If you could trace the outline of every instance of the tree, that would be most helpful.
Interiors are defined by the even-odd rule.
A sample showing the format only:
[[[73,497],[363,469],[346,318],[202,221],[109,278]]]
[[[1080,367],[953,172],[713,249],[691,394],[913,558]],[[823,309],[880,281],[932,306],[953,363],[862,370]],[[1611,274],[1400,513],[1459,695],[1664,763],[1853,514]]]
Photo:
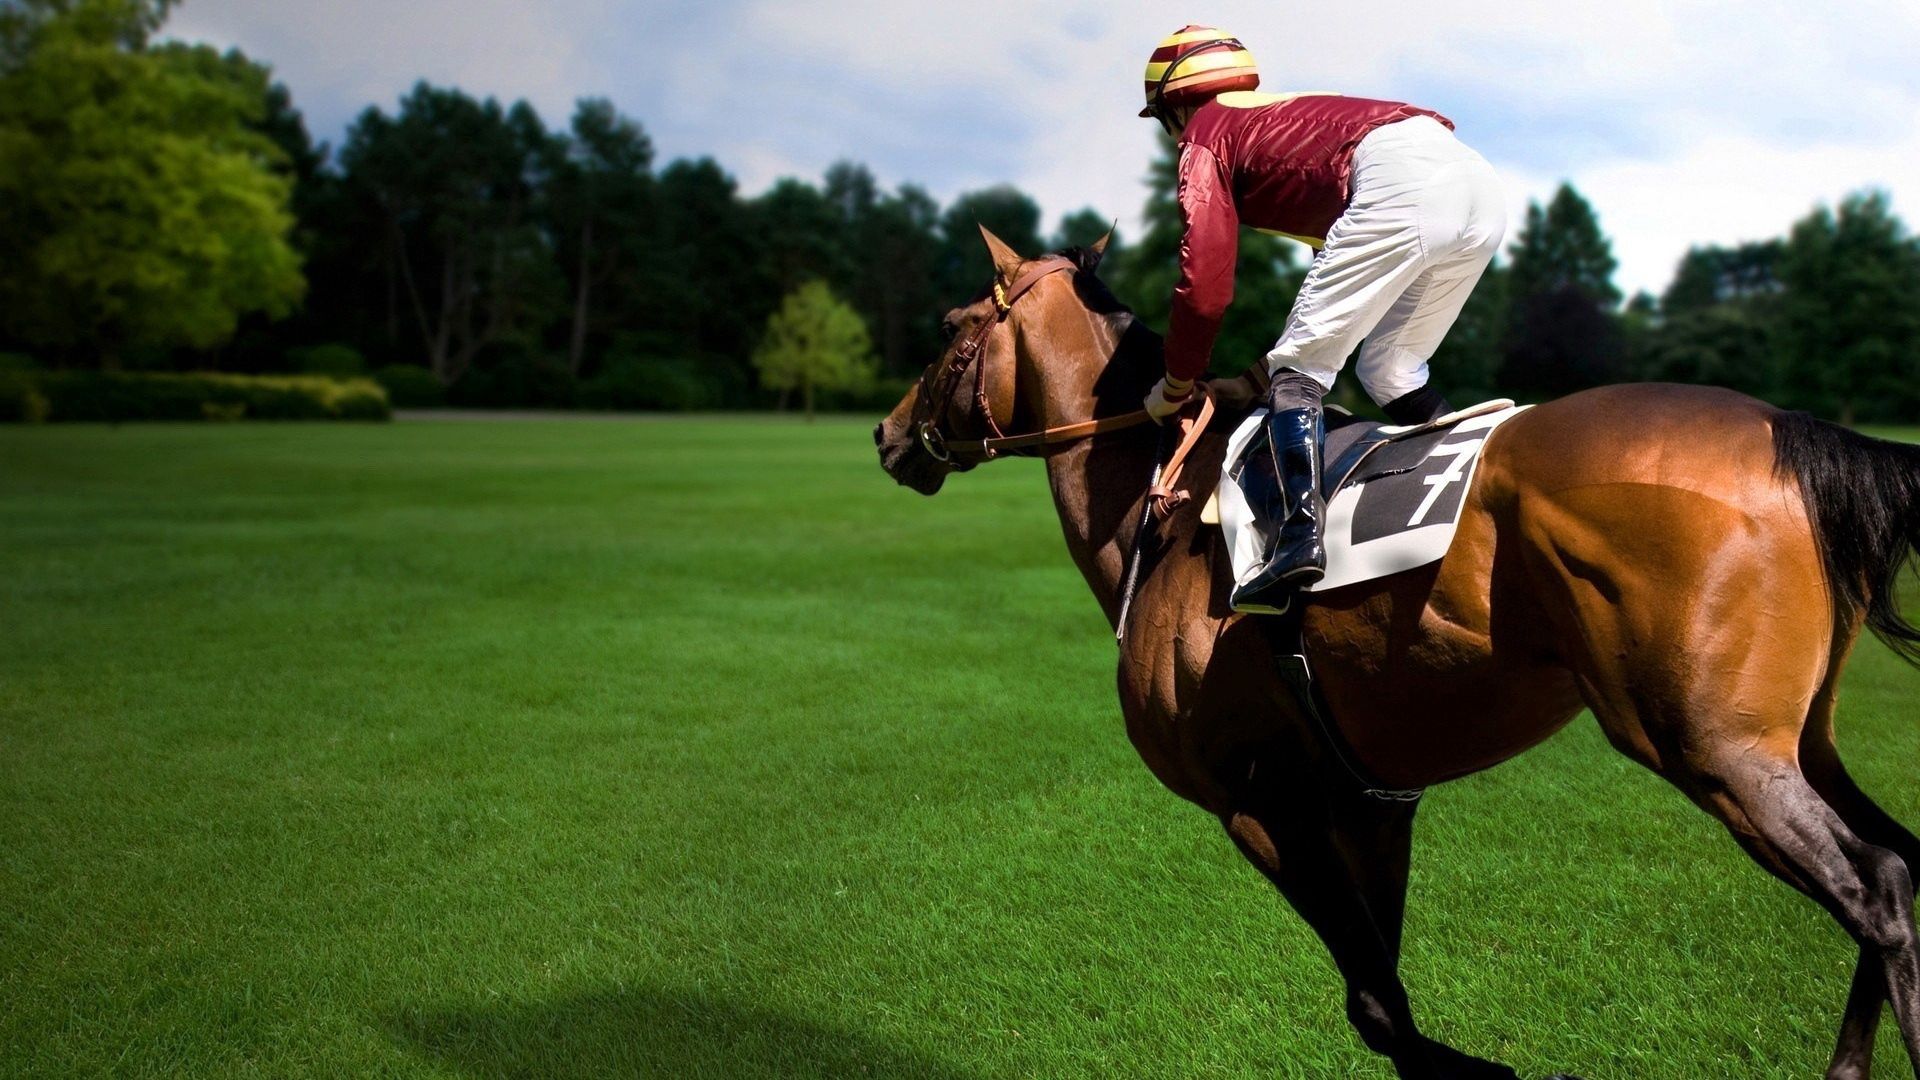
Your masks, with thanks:
[[[850,238],[843,208],[812,185],[791,177],[782,179],[750,205],[752,228],[765,272],[770,275],[780,297],[786,295],[809,280],[822,279],[842,285],[852,276],[850,253],[845,250]]]
[[[512,342],[528,343],[559,305],[564,283],[533,211],[536,196],[562,153],[534,111],[524,101],[505,108],[492,98],[480,102],[456,89],[437,88],[421,82],[402,101],[394,118],[370,107],[352,126],[340,156],[347,184],[383,218],[382,268],[389,280],[389,304],[404,304],[430,369],[449,387],[465,375],[483,349]]]
[[[568,370],[575,379],[582,374],[588,335],[593,323],[593,291],[611,279],[624,261],[637,257],[650,212],[653,145],[637,123],[619,114],[608,100],[591,98],[578,101],[561,160],[556,163],[545,194],[561,263],[571,278],[573,301],[568,340]]]
[[[872,379],[876,366],[867,329],[858,314],[836,297],[824,282],[812,281],[792,292],[769,320],[763,338],[752,359],[764,386],[781,392],[783,406],[789,391],[800,389],[808,419],[814,418],[814,390],[858,390]]]
[[[1454,404],[1462,405],[1496,396],[1500,389],[1500,370],[1509,323],[1509,272],[1504,266],[1490,264],[1430,361],[1430,377],[1436,386],[1449,395]]]
[[[1525,393],[1555,395],[1611,381],[1622,375],[1626,342],[1612,310],[1621,297],[1611,278],[1617,265],[1592,207],[1568,184],[1562,184],[1546,207],[1530,203],[1522,230],[1512,247],[1508,284],[1510,318],[1503,381]]]
[[[1788,388],[1801,403],[1852,424],[1856,419],[1911,419],[1920,408],[1920,251],[1896,216],[1883,192],[1850,195],[1836,211],[1824,206],[1793,226],[1777,267],[1782,287],[1779,302],[1781,362]]]
[[[1714,305],[1765,299],[1777,295],[1782,287],[1777,269],[1785,246],[1778,239],[1729,247],[1707,246],[1690,248],[1676,269],[1675,276],[1660,300],[1661,312],[1670,314],[1703,309]]]
[[[1072,247],[1087,247],[1112,232],[1102,260],[1119,260],[1124,252],[1114,221],[1091,207],[1085,207],[1063,217],[1050,246],[1056,251]]]
[[[0,316],[5,333],[25,343],[113,367],[129,356],[178,347],[209,348],[229,338],[245,312],[287,313],[305,288],[291,242],[290,179],[279,147],[257,128],[267,115],[268,76],[263,66],[201,46],[147,47],[147,37],[163,18],[167,4],[122,0],[39,1],[8,4],[0,21],[0,251]]]
[[[942,248],[937,272],[941,299],[947,304],[959,304],[986,288],[994,273],[988,253],[979,240],[979,226],[987,227],[1023,256],[1031,258],[1043,253],[1044,244],[1040,232],[1041,211],[1036,201],[1008,184],[959,195],[941,217]]]
[[[1640,379],[1722,386],[1767,399],[1774,395],[1778,386],[1774,321],[1749,305],[1726,303],[1697,308],[1683,308],[1671,314],[1664,314],[1658,324],[1644,332],[1644,338],[1636,347],[1635,377]]]

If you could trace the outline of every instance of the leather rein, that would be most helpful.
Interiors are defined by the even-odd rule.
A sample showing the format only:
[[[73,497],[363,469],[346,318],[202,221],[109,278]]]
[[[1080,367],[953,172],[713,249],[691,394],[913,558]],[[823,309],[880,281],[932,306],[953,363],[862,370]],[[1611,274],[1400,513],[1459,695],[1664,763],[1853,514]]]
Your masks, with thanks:
[[[931,414],[917,421],[914,431],[921,446],[938,461],[951,462],[956,454],[978,455],[985,462],[1006,452],[1065,443],[1150,422],[1153,418],[1144,408],[1121,414],[1049,427],[1033,432],[1007,436],[996,422],[985,385],[985,365],[981,361],[993,330],[1006,321],[1015,303],[1043,279],[1060,271],[1079,271],[1075,261],[1056,255],[1035,261],[1008,286],[997,274],[991,287],[995,310],[993,317],[982,321],[944,364],[928,368],[920,378],[920,400]],[[1159,481],[1150,486],[1149,505],[1155,517],[1163,520],[1187,501],[1189,493],[1176,489],[1184,462],[1213,417],[1214,402],[1204,383],[1198,385],[1198,414],[1179,418],[1184,430],[1174,452],[1158,471]],[[952,440],[940,430],[955,390],[969,368],[974,370],[974,401],[992,435],[978,439]]]

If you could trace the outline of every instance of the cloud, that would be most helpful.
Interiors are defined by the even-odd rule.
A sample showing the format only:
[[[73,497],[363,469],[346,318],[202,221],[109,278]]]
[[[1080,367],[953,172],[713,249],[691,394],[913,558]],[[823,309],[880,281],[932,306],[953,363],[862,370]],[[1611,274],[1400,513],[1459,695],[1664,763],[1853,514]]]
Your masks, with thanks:
[[[194,0],[181,6],[166,28],[167,35],[237,47],[274,67],[277,77],[288,83],[318,137],[333,137],[367,104],[388,108],[418,80],[463,87],[474,93],[530,101],[550,120],[567,116],[574,99],[595,86],[611,87],[617,80],[589,58],[585,42],[610,4],[580,0],[552,3],[467,3],[460,0],[411,0],[407,3],[349,0],[297,6],[254,0]]]
[[[713,155],[754,193],[787,173],[816,178],[836,159],[864,161],[884,183],[918,182],[940,198],[1005,181],[1034,193],[1052,220],[1085,204],[1136,226],[1155,127],[1134,117],[1146,52],[1181,20],[1150,0],[918,0],[623,2],[616,0],[424,0],[400,5],[353,0],[295,7],[249,0],[189,0],[170,25],[173,33],[238,45],[275,65],[320,134],[332,137],[366,103],[391,104],[417,77],[535,104],[551,124],[562,123],[577,96],[603,94],[647,126],[663,156]],[[1547,196],[1564,176],[1590,196],[1617,244],[1623,287],[1659,289],[1688,244],[1775,235],[1815,203],[1876,182],[1910,210],[1920,199],[1920,6],[1909,0],[1846,0],[1816,5],[1784,0],[1615,0],[1614,4],[1516,5],[1507,0],[1381,0],[1365,5],[1276,5],[1260,0],[1200,0],[1185,18],[1230,28],[1255,49],[1270,88],[1315,88],[1414,101],[1446,112],[1507,177],[1517,203]]]

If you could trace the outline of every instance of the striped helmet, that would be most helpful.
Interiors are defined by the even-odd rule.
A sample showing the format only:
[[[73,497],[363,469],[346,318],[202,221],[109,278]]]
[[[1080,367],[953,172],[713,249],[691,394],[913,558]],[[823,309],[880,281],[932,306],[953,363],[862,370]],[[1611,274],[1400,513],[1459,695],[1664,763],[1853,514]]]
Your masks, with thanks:
[[[1217,94],[1232,91],[1257,89],[1260,79],[1252,54],[1232,35],[1217,28],[1189,25],[1162,40],[1151,55],[1144,74],[1146,105],[1139,116],[1156,117],[1160,108],[1202,103]]]

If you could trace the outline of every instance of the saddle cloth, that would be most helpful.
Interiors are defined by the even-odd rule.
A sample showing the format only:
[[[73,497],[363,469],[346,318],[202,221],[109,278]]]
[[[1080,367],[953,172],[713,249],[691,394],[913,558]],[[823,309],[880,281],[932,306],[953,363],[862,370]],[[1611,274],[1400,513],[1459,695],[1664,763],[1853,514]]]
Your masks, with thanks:
[[[1529,408],[1501,399],[1463,409],[1418,427],[1390,427],[1329,410],[1323,455],[1323,494],[1327,500],[1325,543],[1328,561],[1325,577],[1302,591],[1323,591],[1372,580],[1443,559],[1453,538],[1481,452],[1493,429]],[[1231,436],[1219,486],[1203,513],[1203,521],[1217,521],[1223,529],[1236,582],[1245,581],[1259,568],[1262,554],[1251,511],[1237,485],[1226,477],[1268,415],[1263,408],[1245,418]]]

